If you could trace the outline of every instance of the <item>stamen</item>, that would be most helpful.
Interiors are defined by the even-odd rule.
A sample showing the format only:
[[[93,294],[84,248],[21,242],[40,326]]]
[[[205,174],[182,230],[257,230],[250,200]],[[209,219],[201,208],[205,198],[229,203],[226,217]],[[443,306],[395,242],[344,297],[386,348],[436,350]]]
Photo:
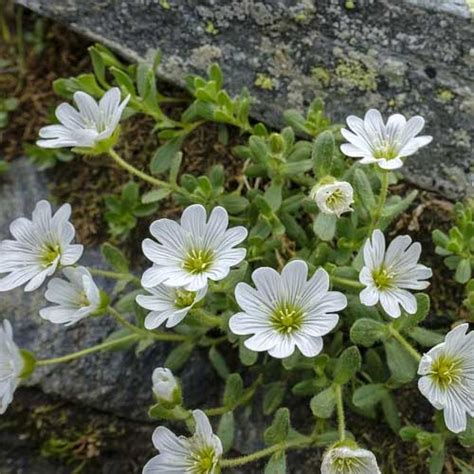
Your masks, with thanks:
[[[288,334],[300,329],[304,319],[305,314],[302,309],[289,303],[281,303],[275,310],[270,319],[272,326],[279,332],[284,334]]]
[[[375,285],[379,290],[384,290],[389,289],[392,285],[395,275],[392,271],[391,273],[385,266],[373,271],[372,275]]]
[[[185,308],[191,306],[194,302],[196,296],[196,292],[189,291],[185,290],[176,290],[175,299],[174,303],[176,307],[180,309]]]
[[[188,253],[185,259],[183,264],[183,268],[192,274],[199,274],[204,272],[212,265],[213,261],[213,253],[211,250],[203,249],[191,249]]]
[[[462,359],[453,357],[446,354],[443,354],[433,361],[429,374],[435,383],[444,390],[450,386],[461,382],[462,366]]]
[[[50,266],[57,258],[61,253],[61,249],[59,245],[60,244],[48,244],[44,246],[41,256],[41,263],[46,267]]]

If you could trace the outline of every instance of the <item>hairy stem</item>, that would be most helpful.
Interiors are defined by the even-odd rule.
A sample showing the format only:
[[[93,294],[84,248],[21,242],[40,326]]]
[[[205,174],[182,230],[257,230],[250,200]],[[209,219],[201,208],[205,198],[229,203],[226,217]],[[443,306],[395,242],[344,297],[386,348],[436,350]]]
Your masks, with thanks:
[[[208,313],[204,310],[200,308],[193,308],[192,315],[195,319],[200,321],[211,327],[223,327],[225,321],[221,318],[217,316],[212,315]]]
[[[396,339],[413,358],[418,362],[420,361],[422,357],[420,353],[402,336],[398,330],[397,330],[390,324],[389,326],[391,335]]]
[[[389,171],[382,171],[381,176],[381,187],[380,191],[378,204],[376,208],[372,217],[371,224],[369,230],[369,238],[377,227],[379,223],[385,204],[387,196],[388,191],[389,179]]]
[[[68,362],[82,357],[90,354],[114,347],[115,346],[128,342],[132,342],[138,340],[139,336],[135,334],[124,336],[124,337],[104,342],[95,346],[90,347],[77,352],[72,353],[59,357],[47,359],[40,360],[36,361],[36,366],[42,366],[59,363]]]
[[[221,467],[226,468],[235,467],[250,463],[263,458],[268,457],[277,452],[289,450],[289,449],[306,448],[313,444],[315,440],[312,438],[308,437],[292,441],[282,442],[248,455],[230,459],[222,459],[220,463]]]
[[[363,289],[364,285],[358,281],[346,278],[338,277],[339,276],[330,275],[330,280],[334,285],[339,286],[345,288],[347,287],[357,289]]]
[[[153,186],[169,188],[173,190],[177,190],[175,186],[167,182],[160,180],[149,175],[139,170],[132,165],[123,160],[112,148],[108,150],[109,155],[118,165],[126,170],[130,173],[147,182],[153,185]]]
[[[118,280],[129,280],[135,284],[139,286],[141,285],[139,278],[129,273],[122,273],[104,270],[101,269],[88,267],[88,269],[92,275],[101,276],[107,278]]]
[[[262,383],[263,379],[262,375],[259,376],[252,385],[248,388],[240,399],[232,406],[222,406],[213,408],[205,409],[204,412],[209,416],[217,416],[222,415],[230,411],[232,411],[239,406],[244,404],[251,400],[255,393],[259,385]]]
[[[338,426],[339,440],[344,442],[345,438],[345,418],[343,402],[342,391],[342,386],[336,383],[335,388],[336,398],[337,410]]]

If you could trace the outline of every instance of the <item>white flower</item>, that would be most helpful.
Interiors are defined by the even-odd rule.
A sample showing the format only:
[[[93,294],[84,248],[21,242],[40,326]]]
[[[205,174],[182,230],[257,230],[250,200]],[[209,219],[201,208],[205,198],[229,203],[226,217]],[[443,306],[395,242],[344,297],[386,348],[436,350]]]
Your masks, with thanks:
[[[4,320],[3,327],[0,325],[0,415],[4,414],[13,399],[13,395],[20,381],[20,377],[23,370],[24,364],[20,351],[14,342],[12,328],[8,320]]]
[[[43,200],[37,203],[32,215],[32,220],[25,218],[19,218],[13,221],[10,226],[10,232],[16,240],[5,240],[0,243],[0,273],[8,273],[10,274],[0,279],[0,291],[7,291],[21,286],[28,281],[24,291],[32,291],[40,287],[46,278],[52,275],[60,265],[64,266],[73,265],[81,257],[83,250],[83,245],[71,245],[76,231],[70,222],[71,208],[69,204],[63,204],[53,216],[49,202]]]
[[[376,459],[373,453],[370,451],[356,447],[344,446],[340,446],[331,448],[325,453],[321,467],[321,474],[380,474]]]
[[[166,321],[166,327],[170,328],[175,326],[181,322],[196,303],[203,299],[207,291],[207,286],[195,292],[186,290],[182,288],[175,288],[166,286],[162,283],[152,288],[146,288],[152,295],[138,295],[136,299],[137,303],[142,307],[151,311],[146,317],[144,324],[146,329],[152,330],[157,328]]]
[[[346,118],[348,126],[352,130],[341,129],[342,136],[350,143],[341,144],[341,151],[346,155],[351,157],[362,158],[361,164],[377,163],[382,169],[391,170],[404,166],[402,158],[412,155],[420,148],[432,142],[432,136],[416,136],[423,129],[425,121],[421,116],[415,116],[407,121],[404,116],[397,114],[391,115],[385,125],[382,116],[378,110],[372,109],[366,113],[364,120],[352,115]]]
[[[383,233],[378,229],[373,232],[371,239],[367,240],[363,252],[365,266],[360,270],[359,281],[367,287],[360,293],[360,301],[367,306],[373,306],[379,301],[386,313],[395,319],[401,315],[400,304],[408,314],[416,314],[417,304],[415,296],[406,290],[423,290],[429,286],[429,282],[423,280],[432,277],[432,270],[418,263],[422,248],[419,242],[412,243],[412,239],[408,236],[398,236],[393,240],[385,252],[385,238]]]
[[[149,239],[145,239],[142,246],[145,256],[155,264],[143,274],[142,285],[146,288],[151,288],[163,283],[167,286],[176,287],[181,287],[189,291],[198,291],[206,286],[208,279],[216,281],[221,280],[227,276],[231,267],[241,262],[245,258],[246,250],[242,248],[232,248],[244,240],[247,235],[247,230],[241,226],[228,229],[228,213],[223,207],[214,207],[206,224],[206,209],[200,205],[191,205],[185,209],[182,215],[180,224],[168,219],[161,219],[152,223],[149,230],[159,243]]]
[[[157,368],[153,371],[152,378],[153,388],[153,392],[159,401],[172,402],[177,398],[179,398],[179,394],[180,390],[179,385],[171,370],[164,368]]]
[[[350,206],[354,202],[353,197],[353,189],[350,183],[342,181],[343,182],[335,181],[332,183],[316,185],[311,192],[310,196],[316,203],[321,212],[328,215],[335,215],[339,218],[342,213],[354,211]]]
[[[55,278],[50,281],[45,295],[46,300],[57,305],[41,309],[39,313],[42,318],[48,320],[53,323],[60,324],[71,325],[96,312],[100,309],[102,301],[100,292],[93,279],[89,271],[83,267],[76,268],[67,268],[63,269],[63,273],[67,280]]]
[[[167,428],[163,427],[158,427],[155,431],[152,438],[154,446],[159,450],[160,454],[150,460],[145,466],[143,470],[143,474],[168,474],[172,473],[181,474],[218,474],[218,464],[223,452],[222,444],[218,437],[214,435],[209,421],[206,415],[200,410],[194,410],[193,415],[196,426],[195,434],[189,438],[181,436],[177,436]]]
[[[447,428],[455,434],[466,430],[467,422],[467,415],[474,417],[474,331],[467,332],[469,325],[465,323],[457,326],[446,335],[444,342],[437,345],[423,355],[418,368],[418,374],[423,376],[419,379],[418,386],[420,391],[436,409],[444,410],[444,418]]]
[[[281,358],[289,357],[297,346],[304,356],[313,357],[321,352],[323,345],[322,336],[328,333],[336,326],[339,317],[335,313],[345,308],[347,304],[346,298],[342,293],[329,291],[329,277],[325,269],[320,269],[307,281],[308,268],[305,262],[298,259],[287,264],[280,273],[269,267],[259,268],[253,272],[252,277],[256,290],[244,283],[239,283],[236,288],[235,295],[238,303],[243,311],[232,316],[228,324],[232,332],[239,335],[255,334],[245,341],[245,346],[254,351],[268,351],[271,356]]]
[[[73,98],[78,110],[67,103],[60,104],[56,110],[56,116],[61,124],[47,126],[40,129],[39,135],[42,139],[37,141],[38,146],[46,148],[81,147],[92,148],[99,142],[111,137],[116,129],[121,117],[122,113],[130,98],[128,95],[120,104],[121,94],[119,88],[115,87],[105,93],[98,103],[88,94],[81,91],[75,92]]]

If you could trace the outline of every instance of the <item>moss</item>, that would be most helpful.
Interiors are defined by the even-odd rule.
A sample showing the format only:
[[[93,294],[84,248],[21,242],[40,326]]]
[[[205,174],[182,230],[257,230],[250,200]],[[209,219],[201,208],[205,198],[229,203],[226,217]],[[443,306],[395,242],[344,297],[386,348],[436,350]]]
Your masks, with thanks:
[[[274,84],[273,79],[269,76],[263,73],[258,73],[254,82],[255,86],[260,88],[264,90],[271,90],[274,88]]]
[[[205,29],[206,33],[210,34],[215,36],[216,35],[220,32],[219,31],[215,26],[212,21],[208,21]]]
[[[342,59],[338,64],[334,71],[340,85],[347,90],[352,90],[356,89],[364,92],[377,90],[377,75],[376,71],[368,67],[360,61],[353,59]]]
[[[171,6],[168,0],[159,0],[159,3],[162,8],[166,10],[168,10],[172,7]]]
[[[320,66],[316,66],[318,67],[313,67],[311,70],[311,77],[317,85],[323,88],[327,88],[330,84],[331,77],[330,73],[327,68]]]
[[[437,99],[442,102],[445,103],[450,103],[454,99],[455,95],[451,90],[447,89],[439,89],[436,94]]]

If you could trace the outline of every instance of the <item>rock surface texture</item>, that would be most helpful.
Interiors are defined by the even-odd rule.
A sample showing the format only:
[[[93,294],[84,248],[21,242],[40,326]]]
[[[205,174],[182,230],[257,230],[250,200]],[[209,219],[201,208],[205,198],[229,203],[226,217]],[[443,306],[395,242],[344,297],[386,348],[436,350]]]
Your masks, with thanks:
[[[152,402],[151,375],[154,368],[162,365],[171,347],[168,343],[159,342],[136,357],[133,350],[100,353],[88,356],[67,364],[51,365],[36,370],[29,383],[40,388],[44,393],[54,395],[127,418],[148,421],[147,410]],[[69,327],[58,325],[42,320],[37,312],[48,304],[43,296],[46,285],[39,289],[32,293],[25,293],[22,288],[0,295],[0,317],[9,319],[13,325],[15,339],[18,345],[33,352],[40,359],[59,356],[98,344],[119,327],[110,317],[89,318]],[[37,201],[48,197],[46,183],[32,165],[18,159],[12,166],[8,174],[0,179],[0,240],[9,238],[8,225],[15,217],[29,216]],[[209,394],[202,392],[202,384],[213,379],[212,370],[199,351],[195,351],[184,372],[180,374],[192,407],[209,399]],[[89,266],[99,267],[102,261],[99,250],[85,251],[80,263]],[[111,291],[106,282],[96,278],[100,288]]]
[[[410,160],[404,170],[408,179],[423,187],[439,190],[452,198],[472,191],[474,108],[474,30],[472,2],[463,0],[362,0],[347,2],[340,0],[268,0],[264,1],[248,0],[40,0],[15,0],[29,8],[60,21],[96,40],[108,45],[133,60],[145,58],[149,50],[159,48],[164,54],[159,72],[162,77],[175,83],[182,83],[187,72],[203,72],[210,62],[219,61],[226,75],[226,86],[234,93],[246,85],[257,99],[254,109],[255,117],[274,125],[281,124],[281,112],[289,107],[303,110],[316,95],[325,98],[330,115],[340,122],[350,113],[361,115],[370,107],[376,107],[387,113],[420,114],[427,119],[426,132],[434,136],[434,142]]]

